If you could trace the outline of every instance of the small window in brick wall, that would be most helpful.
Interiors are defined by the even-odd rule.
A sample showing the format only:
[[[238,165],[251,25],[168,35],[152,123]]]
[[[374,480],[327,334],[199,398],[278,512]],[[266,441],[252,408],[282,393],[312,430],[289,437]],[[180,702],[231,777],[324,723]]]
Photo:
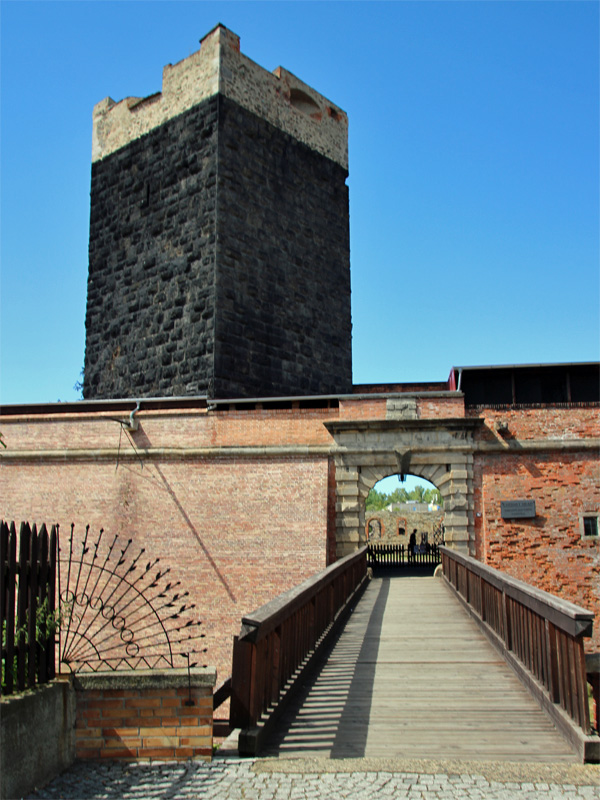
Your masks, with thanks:
[[[598,517],[597,513],[592,515],[583,515],[582,520],[583,531],[583,535],[585,538],[592,537],[598,537],[599,533]]]

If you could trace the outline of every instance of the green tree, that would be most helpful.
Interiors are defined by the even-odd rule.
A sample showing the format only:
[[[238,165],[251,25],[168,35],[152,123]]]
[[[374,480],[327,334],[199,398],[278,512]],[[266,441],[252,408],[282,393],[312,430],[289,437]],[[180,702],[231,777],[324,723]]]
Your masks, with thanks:
[[[409,498],[406,489],[402,488],[396,488],[389,496],[389,501],[392,503],[402,503],[406,502]]]
[[[378,511],[384,508],[389,502],[387,493],[379,493],[376,489],[372,489],[369,493],[366,503],[366,511]]]
[[[423,485],[417,484],[414,488],[409,494],[409,499],[416,502],[420,503],[427,502],[425,499],[426,489]]]
[[[443,504],[441,495],[438,489],[434,487],[428,488],[419,484],[409,492],[404,488],[400,487],[396,489],[389,494],[377,491],[375,488],[370,491],[366,501],[366,511],[379,511],[391,504],[398,503],[412,502],[421,503],[434,503],[441,506]]]

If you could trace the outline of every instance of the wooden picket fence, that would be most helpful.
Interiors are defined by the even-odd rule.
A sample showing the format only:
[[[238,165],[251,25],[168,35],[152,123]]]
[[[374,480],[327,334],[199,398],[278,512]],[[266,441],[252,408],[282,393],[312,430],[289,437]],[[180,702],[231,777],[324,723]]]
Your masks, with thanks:
[[[434,566],[441,563],[441,555],[437,545],[418,545],[411,554],[408,547],[403,544],[377,542],[368,544],[367,559],[368,566],[373,568],[380,567],[393,567],[406,568],[415,566],[430,565]]]
[[[54,636],[57,623],[55,602],[57,575],[57,531],[54,525],[49,536],[45,524],[37,532],[36,526],[31,527],[28,523],[21,523],[18,536],[13,522],[9,525],[4,520],[0,524],[0,590],[2,639],[1,656],[2,670],[1,693],[6,695],[45,683],[55,677],[55,649]]]

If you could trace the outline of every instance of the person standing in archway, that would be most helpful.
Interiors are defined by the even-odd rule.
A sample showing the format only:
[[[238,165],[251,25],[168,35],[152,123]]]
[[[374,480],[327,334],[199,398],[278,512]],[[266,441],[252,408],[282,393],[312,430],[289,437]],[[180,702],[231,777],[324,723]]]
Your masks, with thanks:
[[[408,552],[409,562],[413,561],[415,552],[416,544],[416,539],[417,529],[414,529],[410,536]]]

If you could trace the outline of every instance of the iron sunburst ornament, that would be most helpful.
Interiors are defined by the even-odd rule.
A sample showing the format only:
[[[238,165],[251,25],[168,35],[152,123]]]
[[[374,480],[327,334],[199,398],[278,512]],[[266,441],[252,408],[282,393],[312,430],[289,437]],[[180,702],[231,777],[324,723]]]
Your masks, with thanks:
[[[92,543],[88,525],[79,548],[75,540],[74,526],[72,524],[67,557],[60,552],[59,593],[60,611],[59,660],[73,672],[84,670],[189,667],[197,665],[192,659],[207,651],[199,646],[205,635],[198,632],[201,622],[194,617],[195,604],[189,602],[189,593],[182,590],[180,581],[170,581],[170,568],[162,569],[159,558],[146,561],[144,547],[135,555],[132,551],[132,539],[128,539],[122,548],[119,544],[119,535],[115,535],[107,547],[103,541],[104,529]],[[66,588],[62,589],[60,581],[66,577]]]

